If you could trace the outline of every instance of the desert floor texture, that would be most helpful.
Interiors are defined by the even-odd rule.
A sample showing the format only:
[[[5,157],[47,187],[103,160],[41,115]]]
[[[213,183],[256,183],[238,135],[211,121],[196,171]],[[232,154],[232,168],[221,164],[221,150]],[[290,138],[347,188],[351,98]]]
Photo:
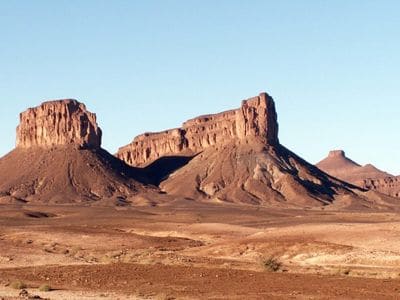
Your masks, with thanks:
[[[114,207],[3,205],[0,210],[0,299],[38,298],[49,299],[331,299],[400,299],[400,214],[393,212],[366,211],[362,212],[338,212],[319,209],[311,210],[287,210],[240,205],[223,205],[181,200],[164,206],[148,207]],[[28,294],[19,296],[20,290],[13,288],[17,280],[26,285]],[[37,287],[47,283],[52,290],[48,292],[40,292]]]

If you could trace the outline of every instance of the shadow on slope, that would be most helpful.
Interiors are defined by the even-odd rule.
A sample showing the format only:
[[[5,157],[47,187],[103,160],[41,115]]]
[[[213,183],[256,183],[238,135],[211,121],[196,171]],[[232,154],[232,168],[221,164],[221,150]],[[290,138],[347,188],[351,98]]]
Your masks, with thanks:
[[[168,178],[169,175],[181,168],[190,162],[195,156],[165,156],[167,157],[162,157],[158,159],[149,165],[142,169],[149,179],[151,183],[157,186],[163,181]]]

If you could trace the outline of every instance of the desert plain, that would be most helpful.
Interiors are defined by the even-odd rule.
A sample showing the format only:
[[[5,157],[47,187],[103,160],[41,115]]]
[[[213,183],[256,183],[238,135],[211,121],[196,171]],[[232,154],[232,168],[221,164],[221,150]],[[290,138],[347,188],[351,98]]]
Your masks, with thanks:
[[[202,204],[187,200],[181,200],[164,206],[150,207],[112,207],[3,205],[0,214],[0,296],[5,299],[17,299],[20,291],[10,287],[14,282],[21,281],[26,285],[30,294],[51,299],[398,299],[400,295],[400,215],[395,212],[348,212],[317,210],[284,210],[240,205]],[[53,291],[43,293],[37,289],[45,284],[49,285]]]

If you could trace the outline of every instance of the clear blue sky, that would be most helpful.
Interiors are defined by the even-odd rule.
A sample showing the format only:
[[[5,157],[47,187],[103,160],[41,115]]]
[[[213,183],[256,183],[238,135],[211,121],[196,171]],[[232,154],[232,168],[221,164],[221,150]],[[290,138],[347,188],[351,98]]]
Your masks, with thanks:
[[[169,0],[149,1],[59,1],[0,1],[0,156],[13,149],[19,112],[49,99],[74,98],[86,103],[90,110],[97,113],[99,123],[104,133],[103,146],[111,152],[131,141],[134,136],[145,131],[156,131],[178,126],[187,119],[199,115],[238,107],[241,100],[265,91],[272,95],[276,101],[280,125],[280,139],[282,143],[312,163],[319,161],[331,149],[342,148],[355,160],[361,163],[370,163],[396,174],[400,174],[400,1],[337,0],[333,1],[214,1]]]

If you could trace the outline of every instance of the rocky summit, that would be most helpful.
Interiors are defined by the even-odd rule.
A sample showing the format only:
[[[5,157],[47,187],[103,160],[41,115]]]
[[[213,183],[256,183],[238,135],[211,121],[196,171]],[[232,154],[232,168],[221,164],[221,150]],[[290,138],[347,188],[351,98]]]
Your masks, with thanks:
[[[63,100],[48,101],[35,108],[31,108],[20,114],[20,123],[17,129],[17,138],[16,143],[17,147],[26,148],[38,146],[41,147],[51,147],[57,145],[75,145],[84,148],[100,148],[102,133],[96,122],[96,115],[88,111],[85,105],[73,99],[67,99]]]

